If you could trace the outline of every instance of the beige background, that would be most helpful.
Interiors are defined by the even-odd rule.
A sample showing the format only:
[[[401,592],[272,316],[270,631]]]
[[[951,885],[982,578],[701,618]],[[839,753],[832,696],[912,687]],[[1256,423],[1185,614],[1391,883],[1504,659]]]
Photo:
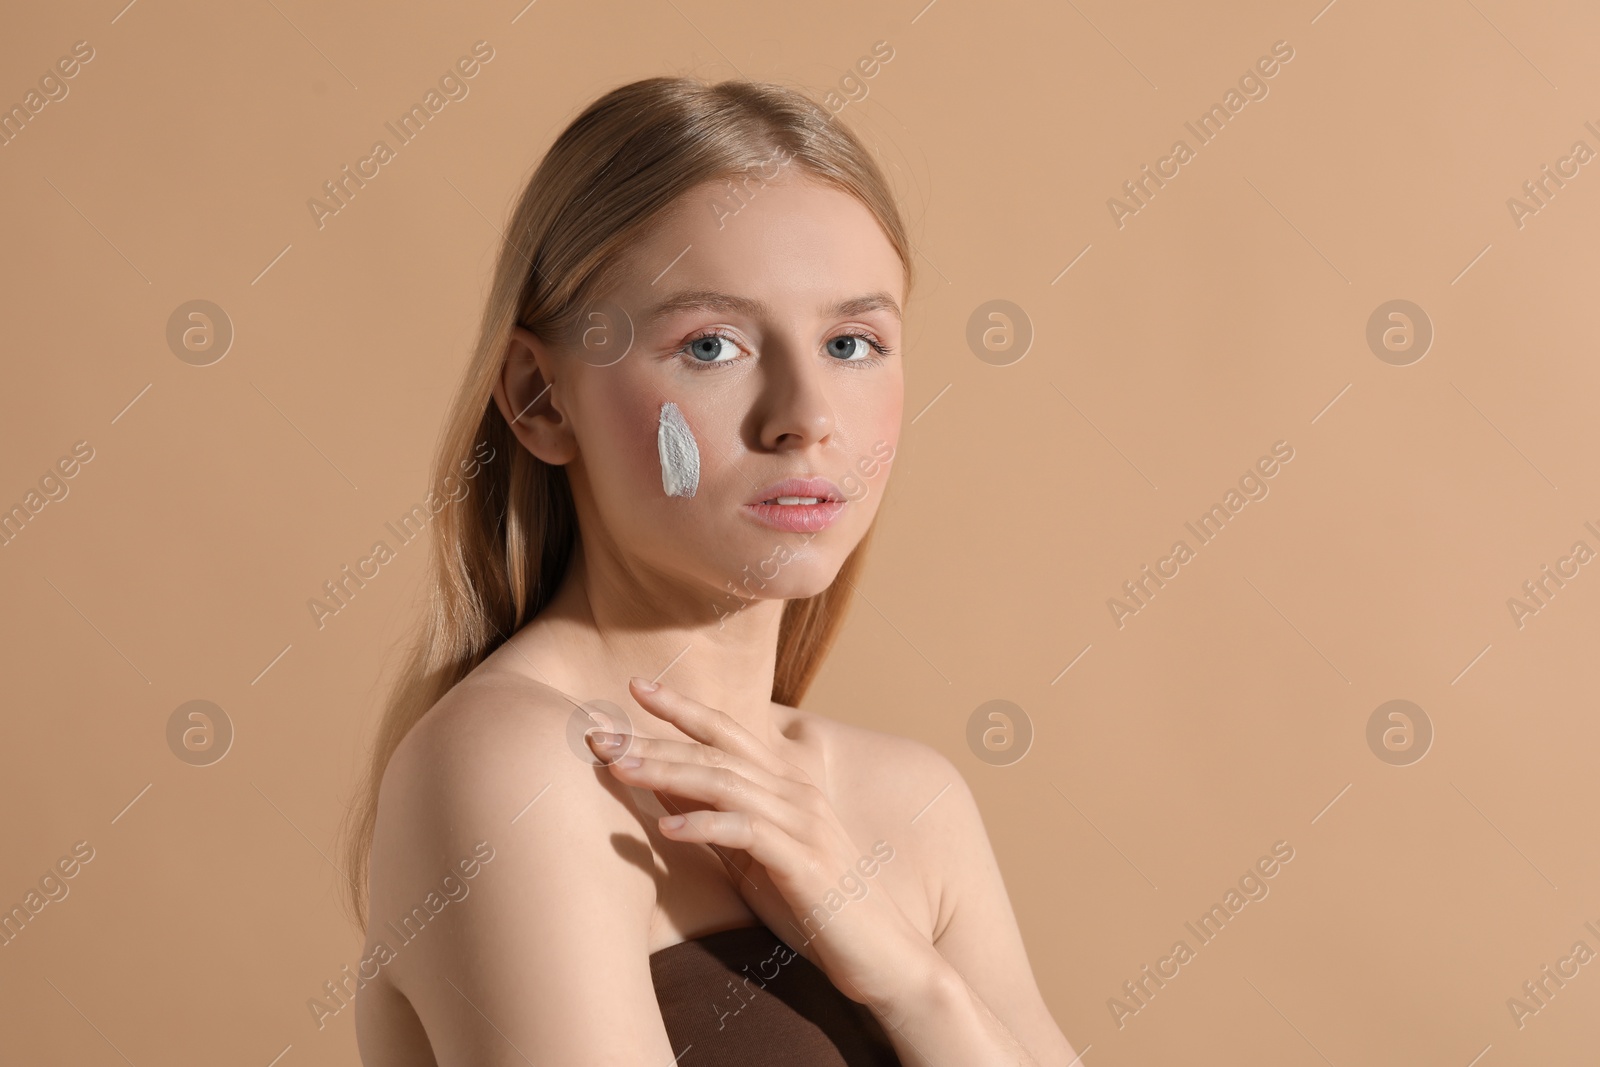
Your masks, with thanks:
[[[476,323],[500,223],[540,153],[576,111],[612,85],[662,71],[778,80],[823,98],[882,39],[895,53],[842,115],[880,149],[912,221],[923,273],[908,332],[906,422],[880,538],[845,635],[807,706],[922,739],[957,760],[981,801],[1047,1001],[1087,1064],[1551,1065],[1589,1062],[1600,1034],[1600,962],[1591,962],[1520,1029],[1505,1002],[1600,926],[1595,645],[1600,564],[1589,564],[1519,629],[1506,601],[1600,524],[1594,301],[1600,163],[1590,163],[1519,229],[1505,202],[1600,124],[1599,13],[1582,5],[1463,2],[1001,5],[641,3],[314,4],[299,0],[223,5],[112,1],[13,7],[0,38],[0,103],[16,102],[79,39],[96,55],[0,154],[7,385],[0,403],[0,505],[10,508],[80,439],[95,456],[0,554],[6,629],[0,900],[9,908],[79,839],[96,855],[0,958],[0,1025],[10,1063],[355,1064],[351,1012],[318,1031],[305,1004],[360,948],[337,908],[332,843],[399,639],[412,628],[424,547],[412,544],[319,632],[304,603],[427,491],[427,460]],[[319,231],[305,204],[480,38],[496,50],[469,89]],[[1279,439],[1296,450],[1269,488],[1120,630],[1105,605]],[[1171,945],[1278,840],[1296,850],[1269,888],[1120,1029],[1106,1003]],[[1295,58],[1121,230],[1105,203],[1282,39]],[[194,698],[219,703],[238,732],[226,759],[202,769],[176,759],[164,735],[172,710]],[[237,334],[220,363],[191,367],[167,348],[167,317],[193,298],[221,305]],[[990,767],[967,749],[967,718],[991,698],[1019,704],[1037,735],[1019,763]],[[1420,763],[1390,766],[1367,747],[1367,719],[1392,698],[1419,704],[1437,734]],[[1401,297],[1423,307],[1437,334],[1421,361],[1395,367],[1367,348],[1368,316]],[[1024,359],[993,367],[967,347],[968,317],[994,298],[1020,306],[1036,334]]]

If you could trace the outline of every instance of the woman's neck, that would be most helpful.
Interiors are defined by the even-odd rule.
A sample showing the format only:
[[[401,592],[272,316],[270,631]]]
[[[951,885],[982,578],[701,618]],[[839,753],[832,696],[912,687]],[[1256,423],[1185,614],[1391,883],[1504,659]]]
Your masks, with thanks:
[[[628,679],[634,675],[658,681],[699,702],[729,714],[776,750],[784,744],[771,705],[778,633],[785,601],[735,598],[731,593],[698,592],[664,582],[653,588],[634,573],[623,574],[607,565],[592,566],[577,546],[572,561],[553,601],[509,641],[514,655],[505,660],[506,666],[527,672],[578,701],[608,699],[626,710],[638,731],[653,736],[681,738],[682,734],[663,720],[639,710],[628,691]]]

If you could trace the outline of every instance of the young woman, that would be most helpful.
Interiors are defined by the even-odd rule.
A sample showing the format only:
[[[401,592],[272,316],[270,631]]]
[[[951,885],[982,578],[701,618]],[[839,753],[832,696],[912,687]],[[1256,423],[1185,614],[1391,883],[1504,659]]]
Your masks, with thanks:
[[[914,256],[894,200],[869,150],[802,94],[773,85],[660,77],[624,85],[595,102],[563,132],[528,182],[505,236],[475,354],[441,442],[431,614],[383,721],[348,841],[355,910],[368,944],[346,983],[367,1065],[1069,1064],[1076,1058],[1041,998],[975,802],[956,767],[930,747],[797,707],[842,622],[893,460],[903,410],[902,317]]]

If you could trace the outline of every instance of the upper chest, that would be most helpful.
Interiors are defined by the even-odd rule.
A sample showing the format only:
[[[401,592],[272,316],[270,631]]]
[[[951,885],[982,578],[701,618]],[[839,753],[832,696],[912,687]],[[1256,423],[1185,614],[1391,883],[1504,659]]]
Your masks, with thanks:
[[[825,721],[805,723],[800,736],[808,743],[786,752],[786,758],[803,769],[824,794],[859,855],[835,858],[835,882],[840,882],[844,896],[859,896],[862,890],[886,892],[916,928],[932,940],[939,885],[935,859],[897,819],[893,807],[882,802],[886,791],[892,792],[896,769],[872,750],[872,740],[853,737],[849,751],[842,751]],[[727,848],[669,840],[655,830],[655,817],[669,813],[651,792],[633,790],[655,862],[657,897],[651,920],[649,947],[651,952],[722,929],[760,923],[744,896],[756,889],[722,857],[734,858]]]

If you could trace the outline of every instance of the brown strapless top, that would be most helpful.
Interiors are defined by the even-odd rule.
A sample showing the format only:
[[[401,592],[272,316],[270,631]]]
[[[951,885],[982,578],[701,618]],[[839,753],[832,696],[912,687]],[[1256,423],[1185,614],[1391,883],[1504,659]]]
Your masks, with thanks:
[[[872,1012],[840,992],[819,968],[789,948],[763,924],[722,931],[667,947],[650,955],[649,964],[662,1018],[681,1067],[900,1067],[900,1061]]]

